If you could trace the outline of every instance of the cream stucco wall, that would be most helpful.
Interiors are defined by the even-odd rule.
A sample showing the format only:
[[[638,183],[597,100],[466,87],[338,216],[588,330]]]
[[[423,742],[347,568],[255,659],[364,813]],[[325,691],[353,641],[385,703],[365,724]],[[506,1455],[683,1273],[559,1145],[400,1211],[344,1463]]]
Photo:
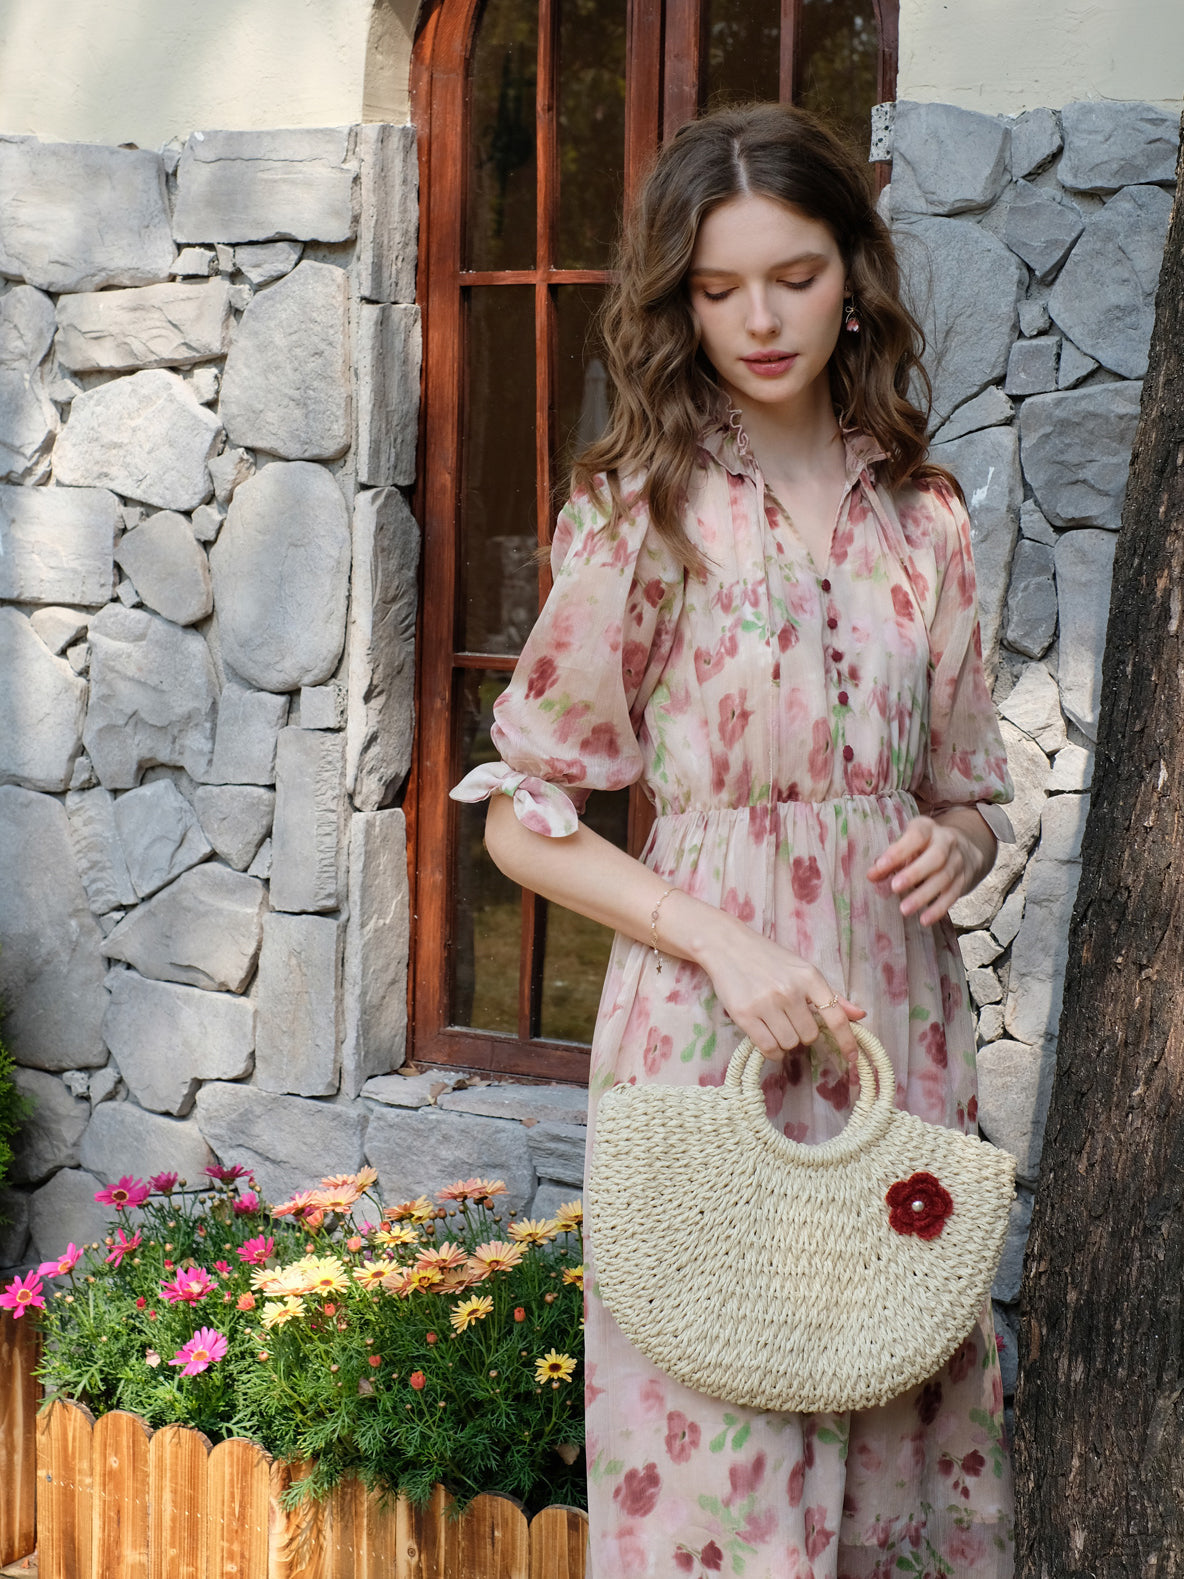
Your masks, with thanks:
[[[0,132],[35,133],[45,138],[157,147],[198,127],[247,129],[348,124],[365,119],[406,120],[408,67],[415,0],[0,0]]]
[[[1177,109],[1184,95],[1184,0],[900,0],[899,99],[950,103],[990,113],[1016,113],[1039,106],[1058,107],[1078,99],[1144,100]]]

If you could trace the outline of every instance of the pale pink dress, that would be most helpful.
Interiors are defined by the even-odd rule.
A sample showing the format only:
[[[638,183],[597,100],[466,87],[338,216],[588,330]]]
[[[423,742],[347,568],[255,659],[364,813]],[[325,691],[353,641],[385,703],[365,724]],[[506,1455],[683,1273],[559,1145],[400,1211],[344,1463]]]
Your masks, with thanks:
[[[684,575],[639,508],[614,528],[585,496],[564,508],[554,540],[555,586],[497,708],[493,739],[504,762],[475,770],[457,790],[466,801],[508,792],[524,824],[549,836],[571,832],[588,788],[618,788],[641,778],[659,813],[643,859],[671,883],[732,912],[817,964],[830,982],[866,1009],[897,1070],[899,1104],[935,1123],[973,1130],[977,1105],[973,1031],[961,959],[949,924],[924,929],[864,873],[922,806],[1009,800],[1005,756],[982,670],[967,514],[944,485],[888,493],[875,486],[877,452],[865,437],[847,436],[847,483],[827,564],[816,565],[751,460],[723,428],[706,436],[686,526],[709,562],[705,578]],[[1001,1579],[1012,1572],[1011,1493],[999,1366],[989,1313],[934,1378],[878,1410],[838,1416],[759,1413],[705,1398],[668,1379],[627,1343],[595,1291],[589,1243],[586,1386],[593,1579],[725,1574],[750,1579],[829,1579],[951,1575]],[[618,935],[607,974],[592,1051],[591,1099],[619,1080],[718,1084],[739,1036],[698,967],[669,958],[660,975],[650,948]],[[823,1140],[842,1128],[851,1097],[846,1076],[834,1062],[795,1053],[765,1079],[769,1118],[794,1140]]]

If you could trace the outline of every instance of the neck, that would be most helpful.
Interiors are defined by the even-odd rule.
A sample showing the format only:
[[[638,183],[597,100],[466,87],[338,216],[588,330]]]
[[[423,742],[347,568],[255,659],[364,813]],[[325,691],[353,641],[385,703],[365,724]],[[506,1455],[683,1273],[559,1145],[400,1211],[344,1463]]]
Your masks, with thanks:
[[[817,474],[841,460],[843,452],[840,428],[828,393],[824,400],[815,401],[806,409],[789,413],[780,408],[749,401],[726,390],[732,411],[739,412],[741,428],[765,470],[770,462],[777,473],[786,478]]]

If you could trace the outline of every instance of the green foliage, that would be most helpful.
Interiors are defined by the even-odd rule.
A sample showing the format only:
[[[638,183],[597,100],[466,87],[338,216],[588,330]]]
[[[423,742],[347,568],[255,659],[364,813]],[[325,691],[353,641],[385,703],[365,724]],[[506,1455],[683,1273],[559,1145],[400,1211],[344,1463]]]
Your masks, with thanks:
[[[137,1212],[121,1211],[106,1242],[66,1269],[38,1318],[47,1337],[40,1373],[50,1395],[70,1396],[100,1414],[114,1408],[132,1410],[154,1426],[175,1422],[201,1430],[213,1441],[236,1435],[254,1437],[278,1458],[312,1464],[289,1493],[291,1500],[323,1495],[345,1476],[423,1503],[441,1481],[462,1505],[482,1490],[513,1494],[532,1511],[551,1502],[586,1505],[583,1469],[582,1298],[578,1202],[555,1222],[518,1224],[493,1214],[498,1182],[471,1180],[427,1199],[392,1209],[378,1226],[362,1221],[370,1176],[362,1175],[284,1204],[275,1216],[230,1178],[206,1189],[156,1191]],[[225,1338],[226,1353],[190,1377],[171,1361],[203,1327]],[[202,1270],[208,1275],[186,1299],[165,1297],[173,1281]],[[120,1253],[134,1226],[140,1241]]]
[[[0,1187],[4,1184],[12,1158],[11,1140],[31,1109],[30,1103],[17,1092],[12,1076],[15,1065],[2,1040],[0,1040]],[[0,1020],[5,1012],[0,1004]]]

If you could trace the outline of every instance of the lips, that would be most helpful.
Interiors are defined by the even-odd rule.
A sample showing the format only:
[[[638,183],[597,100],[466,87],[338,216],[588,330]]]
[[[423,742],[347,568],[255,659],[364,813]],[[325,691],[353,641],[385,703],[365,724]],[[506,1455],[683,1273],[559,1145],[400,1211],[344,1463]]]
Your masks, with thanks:
[[[783,352],[762,352],[741,359],[750,369],[760,377],[771,378],[780,376],[789,370],[797,360],[797,353]]]

